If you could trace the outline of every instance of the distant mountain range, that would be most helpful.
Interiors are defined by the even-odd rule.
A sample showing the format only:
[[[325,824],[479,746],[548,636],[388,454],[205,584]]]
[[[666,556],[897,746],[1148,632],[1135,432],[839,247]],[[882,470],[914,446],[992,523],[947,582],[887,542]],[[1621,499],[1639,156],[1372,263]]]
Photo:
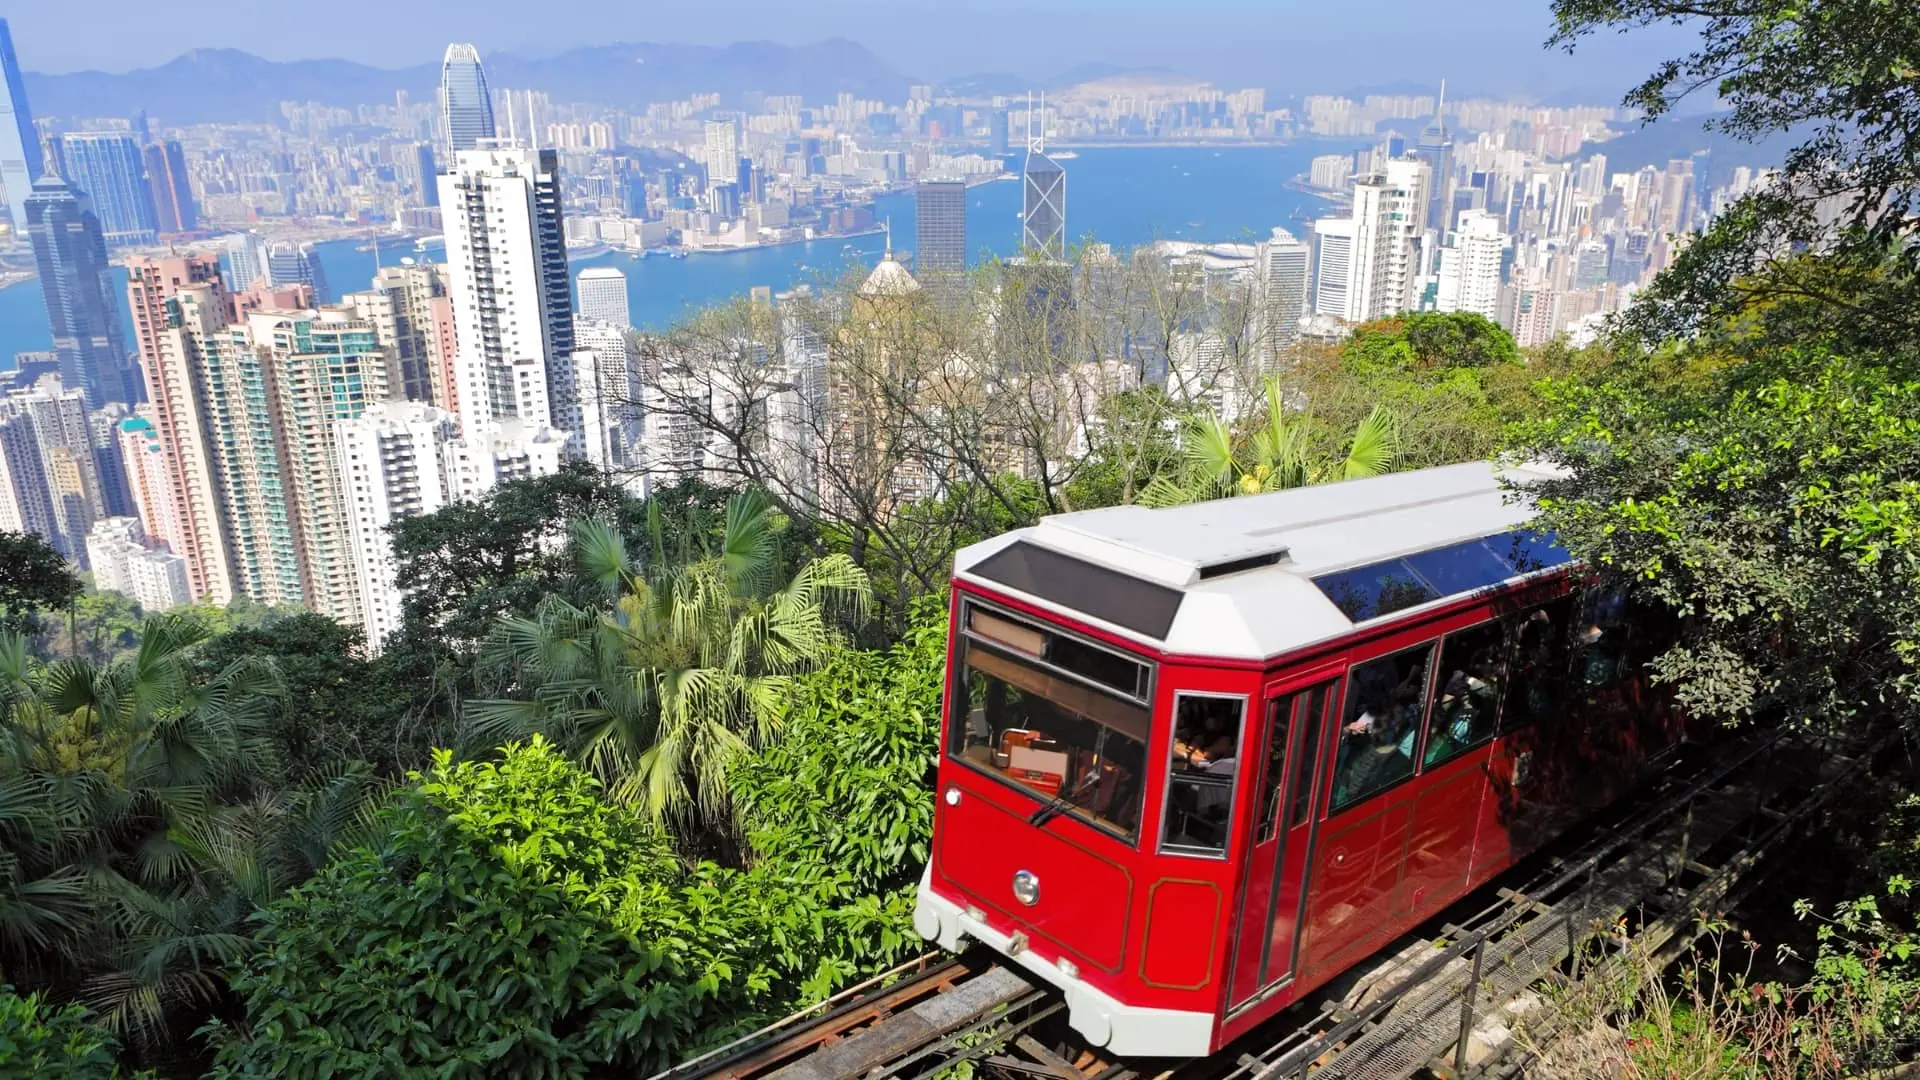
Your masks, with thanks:
[[[860,44],[843,38],[796,46],[747,41],[722,47],[637,43],[585,47],[542,58],[500,54],[484,57],[488,80],[495,88],[538,89],[557,102],[592,102],[629,108],[716,92],[731,106],[747,91],[802,95],[810,102],[828,101],[841,91],[889,100],[903,99],[910,81]],[[340,107],[388,103],[403,89],[416,101],[431,100],[440,77],[439,59],[403,69],[382,69],[342,60],[270,61],[235,49],[194,50],[157,67],[116,74],[93,71],[54,75],[25,73],[27,96],[37,117],[129,117],[143,109],[163,124],[272,120],[282,100],[313,101]]]
[[[1700,150],[1710,153],[1697,184],[1705,188],[1729,182],[1733,169],[1741,165],[1752,167],[1777,167],[1783,163],[1788,152],[1811,133],[1806,127],[1769,135],[1756,142],[1747,142],[1707,127],[1708,123],[1722,114],[1709,116],[1670,117],[1630,130],[1608,141],[1584,143],[1575,153],[1561,160],[1579,160],[1597,152],[1606,156],[1608,172],[1632,172],[1647,166],[1664,167],[1672,159],[1686,158]]]

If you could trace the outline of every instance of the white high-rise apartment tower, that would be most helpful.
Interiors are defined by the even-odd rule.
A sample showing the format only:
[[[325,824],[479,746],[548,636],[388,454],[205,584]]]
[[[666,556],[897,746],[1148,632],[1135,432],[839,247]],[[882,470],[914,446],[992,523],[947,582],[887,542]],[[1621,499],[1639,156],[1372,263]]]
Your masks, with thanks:
[[[1484,210],[1467,210],[1460,213],[1456,229],[1441,252],[1435,308],[1442,312],[1466,311],[1478,313],[1489,319],[1499,319],[1503,266],[1511,240],[1501,229],[1502,222],[1500,216]]]
[[[403,597],[396,583],[397,568],[388,527],[396,520],[435,512],[451,502],[451,485],[444,461],[448,446],[456,439],[456,421],[452,413],[424,403],[389,402],[371,405],[360,416],[336,425],[332,431],[360,599],[360,618],[369,650],[376,650],[401,624]]]
[[[736,180],[738,165],[738,125],[732,120],[706,122],[704,129],[704,151],[710,184],[732,183]]]
[[[1414,307],[1419,279],[1419,258],[1424,228],[1429,167],[1425,161],[1397,159],[1387,161],[1379,172],[1359,178],[1355,185],[1352,218],[1354,230],[1347,321],[1359,322],[1391,315]]]
[[[510,418],[539,429],[550,425],[577,436],[581,424],[573,374],[572,302],[561,214],[561,184],[555,151],[485,145],[455,154],[448,171],[437,179],[446,232],[449,283],[456,331],[455,383],[462,433],[473,437]],[[568,446],[568,456],[581,456],[578,445]]]
[[[1310,266],[1309,247],[1284,228],[1275,228],[1270,239],[1260,244],[1257,253],[1257,271],[1259,280],[1258,309],[1261,331],[1262,360],[1271,367],[1298,337],[1300,320],[1308,313],[1308,286]]]
[[[627,279],[619,269],[612,267],[594,267],[582,271],[577,277],[578,299],[576,314],[581,321],[606,323],[618,327],[629,326],[629,299]]]
[[[1329,218],[1316,221],[1314,227],[1316,258],[1312,309],[1317,313],[1346,321],[1357,321],[1353,312],[1353,269],[1355,226],[1352,218]]]
[[[583,316],[576,324],[575,376],[581,402],[583,448],[587,460],[604,469],[624,469],[638,467],[637,450],[640,433],[640,384],[630,359],[622,326],[606,321],[592,322]]]

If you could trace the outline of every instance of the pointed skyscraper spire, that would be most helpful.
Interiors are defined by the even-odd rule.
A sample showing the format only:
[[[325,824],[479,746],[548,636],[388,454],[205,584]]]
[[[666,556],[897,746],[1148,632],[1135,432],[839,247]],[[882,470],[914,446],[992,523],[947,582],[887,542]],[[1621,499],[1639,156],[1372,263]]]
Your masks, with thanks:
[[[448,46],[443,62],[441,104],[450,164],[453,153],[474,148],[480,139],[493,139],[496,133],[491,97],[477,50],[472,44],[456,43]]]

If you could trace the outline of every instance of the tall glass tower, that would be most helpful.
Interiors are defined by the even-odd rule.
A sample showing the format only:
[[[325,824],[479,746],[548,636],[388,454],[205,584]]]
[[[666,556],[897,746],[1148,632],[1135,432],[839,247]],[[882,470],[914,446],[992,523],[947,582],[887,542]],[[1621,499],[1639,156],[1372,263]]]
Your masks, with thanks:
[[[964,271],[966,266],[966,184],[961,181],[923,181],[916,187],[916,213],[917,235],[916,269],[923,273],[956,273]]]
[[[447,160],[451,163],[454,152],[475,149],[479,140],[495,138],[496,131],[490,93],[476,48],[472,44],[456,43],[448,46],[444,59],[441,91],[443,118],[448,140]]]
[[[158,230],[153,201],[140,146],[127,132],[75,132],[61,137],[68,182],[90,198],[108,247],[154,243]]]
[[[1059,260],[1065,259],[1066,183],[1064,169],[1044,153],[1044,123],[1045,103],[1042,95],[1039,116],[1043,128],[1037,135],[1032,131],[1036,115],[1030,101],[1028,111],[1029,136],[1027,155],[1023,170],[1023,228],[1022,247],[1029,256]]]
[[[23,81],[6,21],[0,18],[0,188],[3,188],[16,234],[24,233],[28,226],[27,201],[32,192],[33,182],[44,169],[38,136],[26,100]]]
[[[1029,150],[1023,171],[1023,247],[1029,254],[1059,260],[1065,258],[1065,226],[1066,182],[1063,168],[1036,147]]]
[[[141,382],[129,359],[109,274],[109,264],[100,224],[86,200],[59,178],[50,176],[38,180],[22,206],[42,288],[61,379],[66,386],[83,390],[88,405],[96,408],[109,401],[133,403],[142,399]]]

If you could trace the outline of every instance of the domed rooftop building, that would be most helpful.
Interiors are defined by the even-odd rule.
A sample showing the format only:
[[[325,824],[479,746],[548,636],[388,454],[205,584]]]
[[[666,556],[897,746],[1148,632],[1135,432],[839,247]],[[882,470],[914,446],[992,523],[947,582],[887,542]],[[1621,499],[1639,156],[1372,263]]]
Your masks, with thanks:
[[[856,291],[860,296],[872,298],[903,297],[919,291],[922,287],[905,266],[894,259],[890,245],[882,259]]]

